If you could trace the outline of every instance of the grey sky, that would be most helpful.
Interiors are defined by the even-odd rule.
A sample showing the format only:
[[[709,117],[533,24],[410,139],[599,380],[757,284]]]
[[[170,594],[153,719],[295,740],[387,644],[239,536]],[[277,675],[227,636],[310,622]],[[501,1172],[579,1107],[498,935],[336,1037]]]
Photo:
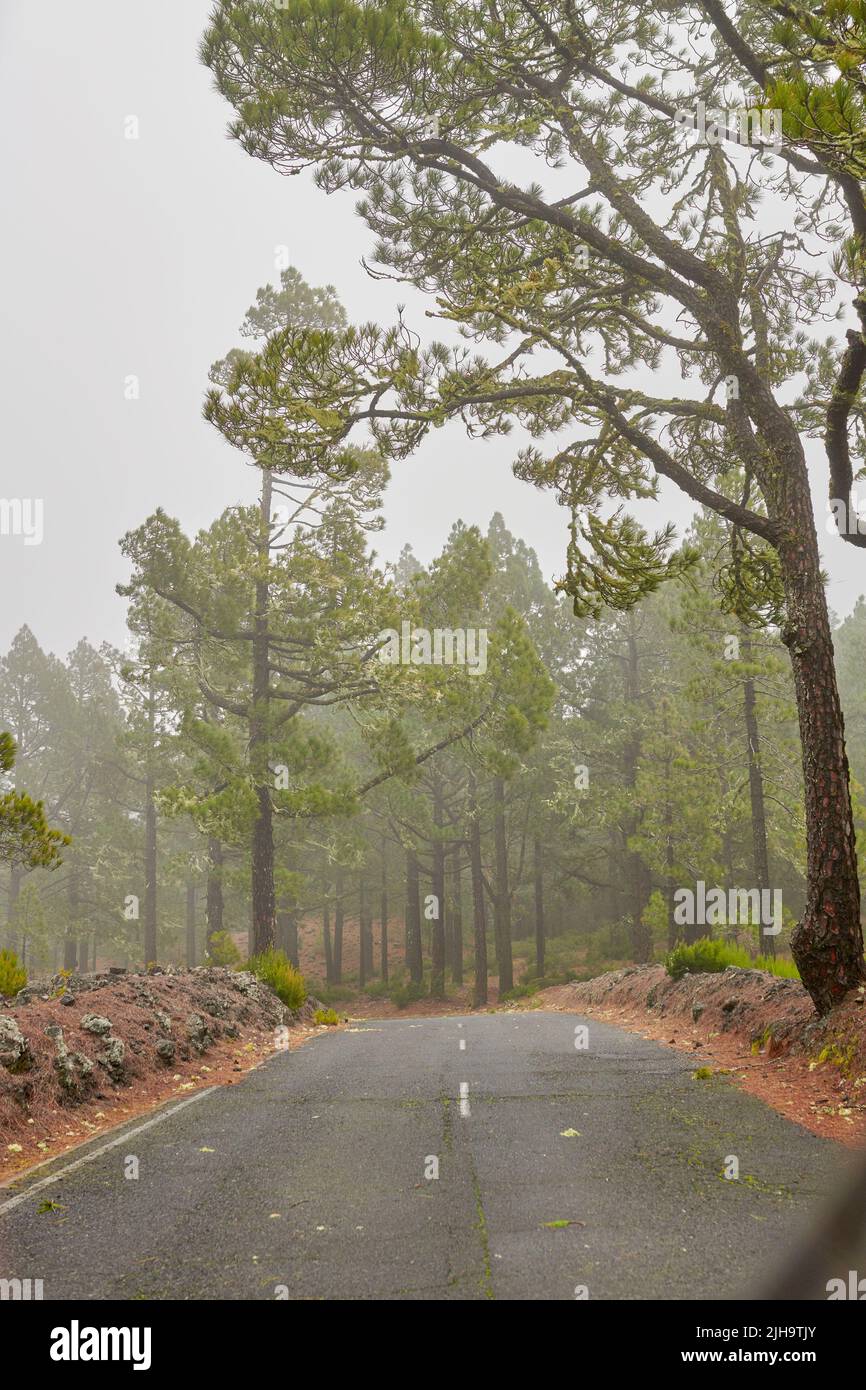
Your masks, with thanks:
[[[228,504],[252,497],[252,474],[200,415],[209,364],[238,341],[238,326],[259,285],[276,279],[275,248],[283,245],[308,282],[335,284],[352,319],[390,321],[397,300],[407,303],[409,323],[425,332],[422,297],[367,278],[359,261],[372,239],[353,211],[353,195],[327,198],[306,179],[286,179],[246,155],[224,135],[228,111],[195,56],[210,0],[40,0],[0,0],[0,150],[5,198],[2,241],[3,497],[44,499],[44,540],[28,547],[21,536],[0,536],[1,645],[26,621],[44,647],[63,655],[79,639],[122,641],[124,604],[113,591],[126,572],[116,541],[160,505],[191,530],[208,523]],[[412,461],[396,465],[386,504],[387,530],[375,543],[391,559],[408,540],[423,561],[437,553],[455,517],[484,526],[495,509],[537,551],[548,578],[562,572],[567,518],[550,497],[513,478],[509,466],[516,442],[471,443],[456,427],[437,432]],[[843,615],[866,586],[864,553],[822,534],[831,606]],[[686,523],[692,507],[669,491],[654,520]],[[824,516],[825,474],[816,448],[815,486],[820,529]],[[140,400],[125,400],[124,379],[132,373],[140,379]],[[125,120],[138,118],[139,140],[124,138]]]

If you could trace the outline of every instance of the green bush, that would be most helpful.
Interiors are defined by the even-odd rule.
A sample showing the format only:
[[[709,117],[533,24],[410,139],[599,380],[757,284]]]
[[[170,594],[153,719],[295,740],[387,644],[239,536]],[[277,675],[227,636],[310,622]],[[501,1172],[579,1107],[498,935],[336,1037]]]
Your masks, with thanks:
[[[510,990],[503,993],[500,997],[500,1002],[502,1003],[530,997],[538,992],[538,986],[531,984],[518,984]]]
[[[385,997],[389,998],[394,987],[393,982],[384,982],[380,980],[372,980],[364,985],[364,993],[371,998],[380,998]]]
[[[336,1026],[340,1021],[336,1012],[332,1009],[317,1009],[314,1014],[314,1024],[321,1025]]]
[[[666,956],[665,965],[667,972],[672,979],[679,980],[687,973],[718,973],[730,966],[763,970],[783,978],[799,978],[799,973],[793,962],[785,959],[760,956],[752,958],[744,948],[735,946],[720,939],[716,940],[704,937],[691,944],[680,943]]]
[[[25,969],[19,962],[15,953],[5,949],[0,951],[0,996],[12,997],[27,984],[27,974]]]
[[[209,964],[233,968],[240,965],[242,959],[241,954],[234,940],[228,932],[223,930],[213,933],[207,945],[206,958]]]
[[[399,985],[392,989],[389,996],[396,1007],[401,1009],[426,997],[427,989],[424,983],[409,983]]]
[[[290,962],[282,950],[270,949],[248,959],[246,968],[254,973],[264,982],[269,985],[286,1006],[293,1009],[300,1008],[307,996],[307,992],[304,978]]]

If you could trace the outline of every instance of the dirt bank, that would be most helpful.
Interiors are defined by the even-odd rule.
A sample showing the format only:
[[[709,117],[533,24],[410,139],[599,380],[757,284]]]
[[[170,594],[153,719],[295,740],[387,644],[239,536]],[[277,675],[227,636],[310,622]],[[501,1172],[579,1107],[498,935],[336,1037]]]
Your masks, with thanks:
[[[319,1001],[310,998],[297,1012],[289,1011],[267,986],[248,973],[212,967],[185,971],[168,968],[163,972],[62,978],[30,985],[13,1001],[0,1004],[0,1180],[74,1146],[170,1098],[185,1095],[202,1086],[233,1083],[277,1048],[295,1047],[317,1030],[311,1019]]]

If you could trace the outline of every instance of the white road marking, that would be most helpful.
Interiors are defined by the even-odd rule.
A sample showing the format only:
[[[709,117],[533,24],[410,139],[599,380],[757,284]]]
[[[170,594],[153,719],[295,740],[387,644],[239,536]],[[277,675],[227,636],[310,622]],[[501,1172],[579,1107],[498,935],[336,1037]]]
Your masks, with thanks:
[[[27,1200],[37,1192],[53,1184],[114,1148],[126,1143],[134,1137],[173,1115],[192,1103],[201,1099],[219,1089],[216,1085],[199,1091],[176,1105],[131,1130],[126,1130],[120,1135],[104,1145],[67,1165],[55,1173],[32,1184],[24,1191],[0,1205],[0,1214],[10,1210]]]
[[[460,1050],[466,1050],[466,1042],[464,1038],[459,1041],[459,1046]]]
[[[471,1117],[470,1103],[468,1098],[469,1094],[469,1086],[467,1082],[461,1082],[459,1087],[460,1105],[460,1115],[463,1117]]]

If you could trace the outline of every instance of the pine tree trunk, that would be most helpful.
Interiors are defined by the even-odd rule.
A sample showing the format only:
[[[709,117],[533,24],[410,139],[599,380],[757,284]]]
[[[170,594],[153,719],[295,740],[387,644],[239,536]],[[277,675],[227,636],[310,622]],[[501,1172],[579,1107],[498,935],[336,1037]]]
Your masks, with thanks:
[[[803,982],[821,1016],[843,999],[848,991],[866,981],[856,852],[843,719],[836,679],[833,647],[805,463],[798,486],[789,485],[784,516],[780,518],[785,528],[779,551],[786,601],[786,622],[782,637],[789,650],[793,668],[803,760],[807,845],[807,896],[803,915],[792,935],[791,948]]]
[[[494,779],[494,835],[496,870],[496,883],[494,903],[494,926],[499,984],[499,997],[513,989],[513,969],[511,931],[511,902],[508,872],[508,852],[506,831],[504,781],[500,776]]]
[[[330,920],[330,905],[326,896],[323,906],[323,944],[325,961],[326,983],[329,984],[333,983],[333,963]]]
[[[535,941],[536,971],[539,978],[545,975],[545,936],[543,886],[543,858],[541,837],[537,835],[534,838],[534,889],[535,911]]]
[[[453,851],[452,887],[450,921],[451,925],[450,939],[451,943],[451,971],[454,984],[463,985],[463,936],[461,862],[461,850],[459,845]]]
[[[389,975],[388,946],[388,905],[387,882],[387,866],[384,843],[383,841],[382,858],[380,906],[381,936],[381,978],[384,983],[388,983]]]
[[[211,940],[215,933],[223,931],[223,920],[224,904],[222,883],[223,853],[222,843],[218,837],[210,836],[208,842],[208,851],[209,861],[206,891],[206,918],[207,922],[206,935],[207,947],[209,949]]]
[[[15,865],[10,871],[8,905],[6,944],[8,949],[13,952],[17,952],[18,946],[16,912],[23,876],[21,868]]]
[[[77,867],[71,864],[69,873],[68,888],[68,916],[69,920],[64,941],[63,966],[65,970],[75,971],[77,966],[77,927],[79,911],[79,901]]]
[[[675,902],[676,884],[674,874],[674,826],[673,807],[670,801],[665,802],[665,900],[668,926],[667,941],[669,950],[673,950],[679,938],[679,926],[675,918]]]
[[[435,899],[436,915],[432,922],[431,961],[431,998],[445,998],[445,847],[441,838],[443,815],[441,788],[437,779],[435,786],[433,800],[433,818],[436,829],[432,850],[432,892]]]
[[[252,647],[253,677],[249,745],[250,765],[256,787],[257,813],[252,836],[252,953],[257,954],[274,946],[276,909],[274,875],[273,809],[271,795],[271,773],[268,762],[270,738],[270,676],[269,585],[266,576],[256,581]],[[260,528],[257,548],[260,566],[266,567],[269,560],[272,484],[271,474],[263,468],[260,504]]]
[[[335,875],[335,907],[334,930],[333,959],[333,983],[339,985],[342,981],[342,957],[344,916],[343,895],[343,875],[342,870],[338,868]]]
[[[631,902],[632,930],[632,956],[636,963],[648,963],[652,954],[651,932],[642,919],[651,894],[651,875],[640,854],[626,846],[628,873]],[[636,633],[629,629],[627,641],[627,657],[625,675],[625,700],[635,706],[641,699],[639,660]],[[635,788],[641,744],[640,735],[636,733],[628,739],[625,752],[624,778],[626,787]],[[637,831],[641,817],[636,810],[626,828],[626,839]]]
[[[192,882],[188,882],[186,888],[186,916],[185,920],[186,932],[186,964],[188,969],[193,969],[196,964],[196,885]]]
[[[750,673],[746,678],[743,685],[744,711],[749,777],[751,820],[755,885],[761,894],[770,887],[768,844],[765,810],[763,778],[760,755],[760,739],[756,706],[756,694],[754,680]],[[742,647],[744,661],[750,662],[752,657],[752,643],[748,629],[743,628]],[[770,955],[776,956],[775,934],[762,934],[761,943]]]
[[[359,986],[362,991],[366,985],[367,977],[366,921],[366,886],[363,876],[359,879]]]
[[[146,785],[145,820],[145,874],[143,914],[143,953],[145,967],[157,962],[157,820],[155,802],[155,788],[153,774],[148,770]]]
[[[488,1003],[486,924],[479,807],[477,803],[475,779],[472,775],[470,782],[469,805],[469,851],[473,906],[474,982],[473,1005],[477,1008]]]
[[[412,982],[420,985],[423,979],[423,972],[419,875],[419,866],[417,856],[413,850],[408,850],[406,857],[406,890],[407,896],[406,919],[406,941],[405,946],[406,960]]]

